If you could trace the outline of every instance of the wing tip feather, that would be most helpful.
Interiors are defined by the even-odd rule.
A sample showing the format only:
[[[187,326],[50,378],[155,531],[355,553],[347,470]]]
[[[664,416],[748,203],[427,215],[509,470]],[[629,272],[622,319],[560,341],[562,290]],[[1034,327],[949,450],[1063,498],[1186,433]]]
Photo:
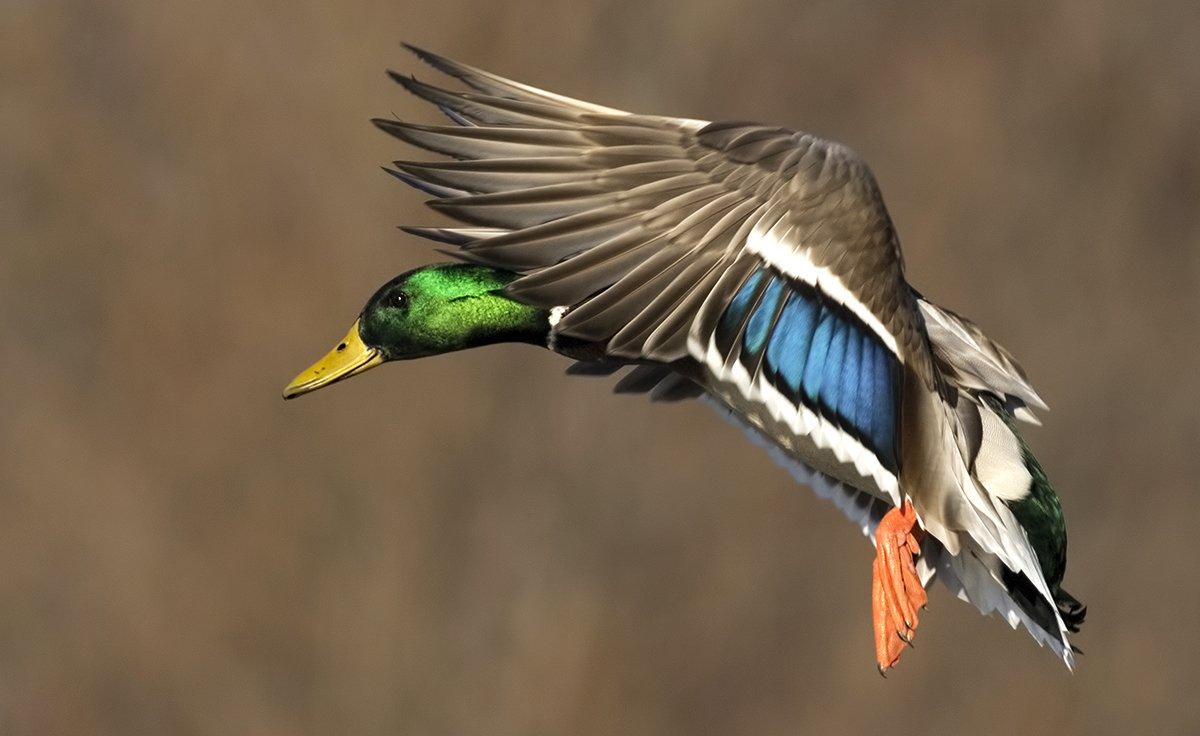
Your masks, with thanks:
[[[406,50],[413,54],[422,62],[445,74],[458,79],[471,86],[475,86],[466,77],[473,73],[481,73],[483,72],[461,62],[458,62],[410,43],[402,41],[401,46]]]
[[[466,193],[461,190],[437,184],[421,177],[402,170],[393,169],[386,166],[380,166],[382,170],[403,183],[413,188],[437,198],[449,198],[461,196]]]
[[[402,48],[416,56],[419,59],[427,63],[432,63],[431,59],[439,59],[438,55],[428,51],[421,47],[406,41],[401,41],[400,44]]]

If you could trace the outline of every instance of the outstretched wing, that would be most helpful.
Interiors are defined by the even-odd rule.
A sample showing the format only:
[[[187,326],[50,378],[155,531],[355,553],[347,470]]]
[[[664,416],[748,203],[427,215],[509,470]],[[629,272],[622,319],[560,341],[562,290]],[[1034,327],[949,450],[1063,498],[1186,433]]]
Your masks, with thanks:
[[[454,93],[398,74],[391,75],[414,94],[440,107],[458,125],[424,126],[393,120],[375,120],[378,127],[416,146],[452,157],[451,162],[395,162],[395,176],[436,196],[428,205],[466,227],[407,228],[410,232],[460,247],[454,255],[524,274],[508,287],[512,296],[534,304],[567,308],[556,328],[558,334],[604,343],[612,357],[663,362],[694,360],[704,368],[708,388],[774,437],[781,437],[801,459],[828,475],[895,497],[901,365],[908,361],[927,372],[927,351],[914,296],[903,279],[900,247],[874,178],[865,163],[846,146],[782,128],[630,114],[538,90],[414,48],[422,59],[475,90]]]

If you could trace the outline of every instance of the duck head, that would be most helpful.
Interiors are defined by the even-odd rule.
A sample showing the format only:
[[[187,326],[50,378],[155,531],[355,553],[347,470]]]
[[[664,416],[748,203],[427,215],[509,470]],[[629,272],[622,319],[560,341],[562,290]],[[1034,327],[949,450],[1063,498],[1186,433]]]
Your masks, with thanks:
[[[290,399],[366,371],[386,362],[430,356],[499,342],[525,342],[544,345],[550,328],[548,312],[516,301],[504,294],[504,289],[517,274],[479,265],[460,263],[443,263],[421,267],[395,277],[376,291],[344,338],[322,358],[297,376],[284,390],[284,399]]]

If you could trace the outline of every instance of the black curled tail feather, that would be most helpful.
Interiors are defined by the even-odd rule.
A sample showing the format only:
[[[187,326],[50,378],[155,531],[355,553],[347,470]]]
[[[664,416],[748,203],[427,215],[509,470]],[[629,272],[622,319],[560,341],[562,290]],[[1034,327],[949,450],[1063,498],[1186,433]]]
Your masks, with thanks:
[[[1057,614],[1061,609],[1061,605],[1056,598],[1054,607],[1043,595],[1032,581],[1023,573],[1017,573],[1001,565],[1000,578],[1006,592],[1011,599],[1035,624],[1061,644],[1065,644],[1057,620]]]
[[[1086,606],[1063,589],[1057,588],[1054,593],[1054,607],[1041,595],[1034,584],[1023,573],[1016,573],[1002,566],[1001,573],[1001,580],[1009,596],[1031,620],[1061,644],[1066,644],[1059,630],[1056,618],[1060,618],[1067,631],[1071,633],[1078,633],[1085,619],[1087,610]],[[1076,646],[1070,645],[1071,650],[1082,653]]]
[[[1069,631],[1073,633],[1078,633],[1086,617],[1087,609],[1085,605],[1060,587],[1055,594],[1055,601],[1058,612]]]

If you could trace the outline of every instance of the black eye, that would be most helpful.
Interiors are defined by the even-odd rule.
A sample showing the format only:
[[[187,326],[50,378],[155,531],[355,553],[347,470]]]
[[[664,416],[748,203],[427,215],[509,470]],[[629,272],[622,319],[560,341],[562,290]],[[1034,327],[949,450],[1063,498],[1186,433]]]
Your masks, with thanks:
[[[389,306],[402,309],[407,307],[409,302],[408,296],[405,292],[397,291],[390,295],[387,300],[388,307]]]

